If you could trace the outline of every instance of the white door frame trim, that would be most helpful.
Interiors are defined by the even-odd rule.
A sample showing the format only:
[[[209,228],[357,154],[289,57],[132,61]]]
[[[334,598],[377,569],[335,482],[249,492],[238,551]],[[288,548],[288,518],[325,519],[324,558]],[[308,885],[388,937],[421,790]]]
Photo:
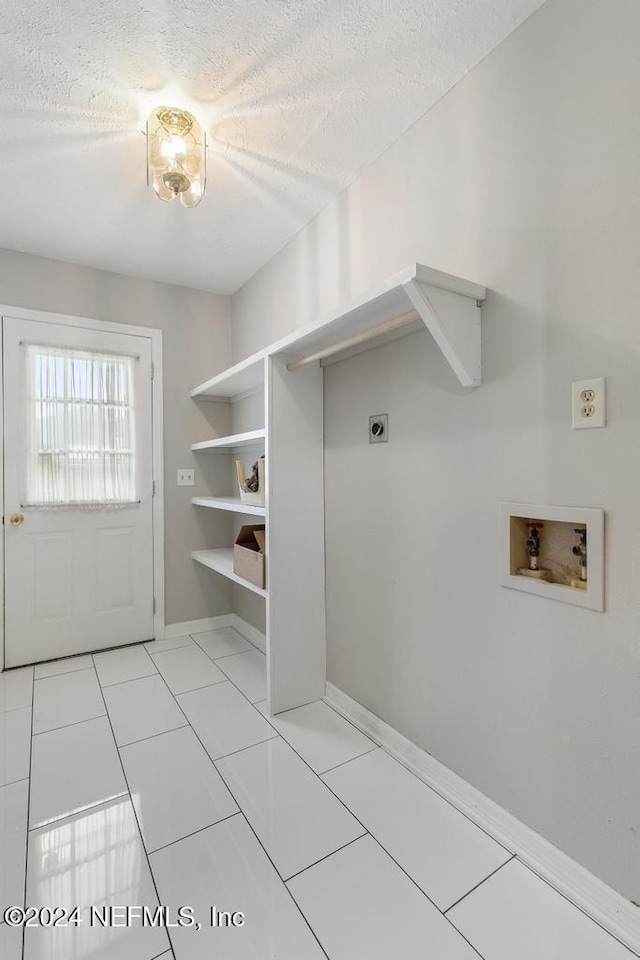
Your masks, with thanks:
[[[4,336],[4,317],[12,317],[17,319],[50,322],[61,325],[148,338],[151,342],[151,352],[154,376],[152,381],[153,465],[154,496],[152,502],[153,544],[153,568],[155,607],[154,616],[154,631],[156,639],[164,638],[165,621],[164,536],[164,487],[162,333],[160,329],[49,312],[15,307],[0,304],[0,316]],[[4,525],[0,558],[0,672],[4,669],[5,652],[4,647]],[[0,473],[0,503],[4,504],[4,450],[3,419],[4,390],[2,367],[0,362],[0,455],[2,466]]]

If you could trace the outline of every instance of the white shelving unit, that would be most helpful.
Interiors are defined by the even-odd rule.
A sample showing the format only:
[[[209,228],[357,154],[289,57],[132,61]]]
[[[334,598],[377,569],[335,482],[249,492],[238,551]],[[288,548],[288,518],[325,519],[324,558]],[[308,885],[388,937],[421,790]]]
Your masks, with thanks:
[[[191,395],[194,399],[206,400],[230,405],[226,420],[235,426],[235,412],[244,405],[240,402],[245,400],[255,408],[253,417],[258,416],[260,425],[256,424],[255,429],[246,429],[194,443],[191,448],[194,453],[205,455],[212,453],[231,455],[229,461],[228,484],[235,492],[237,488],[233,467],[235,456],[241,457],[243,450],[255,449],[257,455],[264,452],[266,443],[265,414],[265,359],[261,356],[240,364],[209,380],[193,391]],[[235,574],[233,567],[233,549],[228,547],[194,551],[191,557],[197,562],[254,594],[266,599],[268,591],[258,587]],[[196,496],[191,499],[194,506],[222,511],[228,515],[247,516],[249,522],[267,521],[267,507],[242,503],[237,493],[227,496]],[[230,539],[232,527],[227,528]]]
[[[266,507],[241,503],[240,498],[230,497],[192,497],[192,505],[241,514],[247,514],[262,517],[266,517]]]
[[[227,578],[234,582],[239,584],[261,597],[267,598],[267,591],[251,583],[236,575],[233,570],[233,549],[227,548],[219,548],[210,550],[194,551],[191,553],[192,559]]]
[[[194,551],[193,560],[265,597],[269,713],[274,714],[320,699],[325,693],[326,673],[324,566],[323,389],[322,366],[426,327],[461,385],[474,388],[481,384],[481,303],[487,294],[483,286],[415,263],[362,297],[300,329],[196,387],[190,394],[195,399],[232,403],[264,391],[264,427],[194,444],[193,451],[228,450],[265,441],[267,508],[246,507],[233,497],[194,497],[194,505],[265,516],[268,590],[262,591],[234,575],[231,549]]]
[[[205,398],[222,402],[230,402],[258,389],[264,384],[264,363],[267,351],[263,351],[239,363],[195,388],[191,393],[192,398]]]
[[[266,433],[265,428],[261,429],[192,444],[191,450],[195,452],[202,451],[228,451],[239,447],[255,445],[266,438]]]

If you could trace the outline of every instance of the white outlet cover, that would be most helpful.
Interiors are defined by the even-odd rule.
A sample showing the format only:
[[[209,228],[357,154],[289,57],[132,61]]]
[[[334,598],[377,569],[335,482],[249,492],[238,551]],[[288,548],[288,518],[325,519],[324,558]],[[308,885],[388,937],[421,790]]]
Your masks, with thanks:
[[[606,427],[606,401],[605,378],[595,378],[587,380],[572,382],[572,429],[589,429]],[[593,398],[585,398],[584,393],[593,394]],[[586,408],[592,408],[588,414]]]
[[[177,486],[193,486],[195,483],[195,470],[187,468],[178,468],[177,473]]]

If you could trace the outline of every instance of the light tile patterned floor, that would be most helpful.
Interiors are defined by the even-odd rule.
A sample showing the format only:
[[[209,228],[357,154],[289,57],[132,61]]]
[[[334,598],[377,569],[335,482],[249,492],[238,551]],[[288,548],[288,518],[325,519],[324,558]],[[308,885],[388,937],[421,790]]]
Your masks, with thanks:
[[[79,908],[77,925],[16,930],[0,921],[0,957],[12,960],[262,960],[478,960],[631,960],[631,953],[475,825],[321,701],[270,719],[266,715],[264,657],[229,627],[224,629],[0,674],[0,907],[28,906]],[[134,914],[129,925],[120,907],[146,906],[147,923]],[[159,903],[165,907],[168,927],[148,925]],[[178,907],[192,907],[194,924],[178,926]]]

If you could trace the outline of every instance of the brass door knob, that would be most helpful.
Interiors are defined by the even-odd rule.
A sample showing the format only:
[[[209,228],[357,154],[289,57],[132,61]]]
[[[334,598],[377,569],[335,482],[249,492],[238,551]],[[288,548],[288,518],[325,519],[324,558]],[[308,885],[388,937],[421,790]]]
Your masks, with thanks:
[[[24,522],[24,515],[20,513],[15,513],[10,516],[10,525],[17,526]]]

